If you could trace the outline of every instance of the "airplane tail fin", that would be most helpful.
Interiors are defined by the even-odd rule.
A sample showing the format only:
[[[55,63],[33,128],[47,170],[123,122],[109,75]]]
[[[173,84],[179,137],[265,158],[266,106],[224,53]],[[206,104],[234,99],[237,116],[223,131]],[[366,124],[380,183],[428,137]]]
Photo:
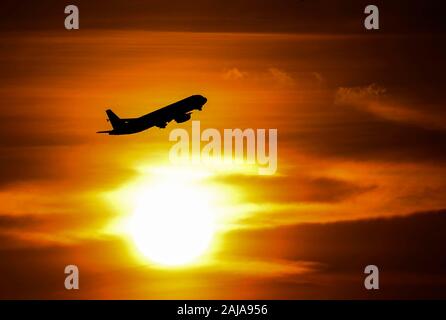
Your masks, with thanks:
[[[121,119],[110,109],[109,109],[105,111],[111,124],[114,129],[115,129],[119,126]]]

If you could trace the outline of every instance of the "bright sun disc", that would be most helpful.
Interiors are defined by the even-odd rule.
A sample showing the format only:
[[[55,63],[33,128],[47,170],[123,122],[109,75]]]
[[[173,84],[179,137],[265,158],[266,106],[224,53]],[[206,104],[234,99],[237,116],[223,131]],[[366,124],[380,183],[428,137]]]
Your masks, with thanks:
[[[214,232],[214,213],[210,204],[210,198],[208,194],[192,181],[186,181],[180,179],[164,179],[141,188],[137,193],[135,201],[136,206],[130,221],[130,232],[136,246],[143,255],[155,263],[168,266],[184,265],[192,262],[204,253],[211,243]]]

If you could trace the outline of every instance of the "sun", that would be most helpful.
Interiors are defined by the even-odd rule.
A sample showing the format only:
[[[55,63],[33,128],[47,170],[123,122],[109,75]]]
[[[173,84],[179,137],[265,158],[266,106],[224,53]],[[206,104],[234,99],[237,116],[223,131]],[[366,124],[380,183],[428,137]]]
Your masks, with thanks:
[[[195,261],[206,252],[212,242],[215,231],[215,217],[216,209],[212,204],[212,196],[210,192],[192,172],[165,171],[157,173],[156,178],[143,183],[134,194],[134,209],[129,222],[129,233],[140,253],[154,263],[166,266],[179,266],[189,264]]]

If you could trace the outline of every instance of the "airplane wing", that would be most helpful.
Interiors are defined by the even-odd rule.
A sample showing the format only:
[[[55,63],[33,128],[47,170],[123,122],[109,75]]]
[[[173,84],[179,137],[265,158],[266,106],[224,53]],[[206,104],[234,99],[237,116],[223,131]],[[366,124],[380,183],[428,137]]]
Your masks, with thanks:
[[[176,110],[176,109],[166,107],[153,112],[148,115],[153,122],[155,126],[161,128],[165,128],[170,121],[174,120],[178,123],[185,122],[191,118],[191,111]]]
[[[157,110],[143,117],[144,118],[150,121],[153,125],[161,128],[165,128],[170,121],[174,120],[178,123],[182,123],[191,119],[191,115],[194,110],[202,110],[203,105],[206,103],[207,99],[202,96],[194,95]]]

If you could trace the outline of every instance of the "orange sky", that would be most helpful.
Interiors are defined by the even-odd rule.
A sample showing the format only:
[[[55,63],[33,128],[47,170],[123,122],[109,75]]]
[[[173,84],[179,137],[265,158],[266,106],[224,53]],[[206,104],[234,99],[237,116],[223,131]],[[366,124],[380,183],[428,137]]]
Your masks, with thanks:
[[[303,33],[298,26],[267,32],[247,23],[244,30],[226,30],[201,29],[200,19],[192,30],[159,30],[163,24],[141,28],[106,27],[69,32],[45,29],[2,32],[1,71],[0,162],[0,298],[129,298],[146,299],[185,298],[382,298],[445,297],[444,246],[446,171],[446,117],[440,92],[445,88],[443,35],[414,34],[406,32],[367,35],[344,32],[330,33],[323,29]],[[278,128],[278,171],[270,177],[244,171],[221,170],[201,181],[205,187],[219,192],[221,217],[216,235],[203,263],[183,268],[166,269],[141,258],[121,224],[132,213],[121,202],[122,191],[140,179],[151,179],[154,168],[168,167],[169,133],[174,127],[190,130],[191,123],[171,124],[164,130],[153,128],[141,134],[118,137],[95,134],[108,128],[104,112],[109,106],[121,117],[139,116],[193,94],[202,94],[209,99],[202,112],[193,114],[203,128]],[[362,289],[363,267],[371,263],[382,267],[383,290],[372,294]],[[77,292],[63,290],[64,265],[76,264],[80,267],[82,289]],[[94,24],[89,15],[85,23]],[[176,23],[182,20],[174,14]]]

